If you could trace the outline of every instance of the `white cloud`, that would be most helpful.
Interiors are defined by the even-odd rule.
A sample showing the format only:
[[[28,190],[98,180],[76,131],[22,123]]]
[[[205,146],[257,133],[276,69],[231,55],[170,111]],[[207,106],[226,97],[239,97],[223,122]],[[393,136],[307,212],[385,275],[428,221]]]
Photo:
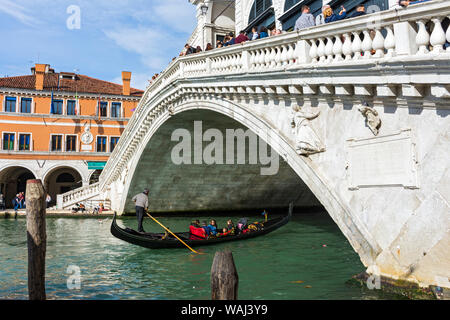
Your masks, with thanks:
[[[31,26],[35,25],[39,23],[39,20],[35,18],[28,14],[26,9],[23,7],[9,0],[0,0],[0,11],[5,13],[13,17],[18,20],[22,23],[26,25]]]
[[[181,42],[169,34],[165,34],[157,31],[151,28],[137,27],[139,28],[128,28],[111,31],[111,30],[104,31],[105,35],[109,38],[115,41],[117,45],[128,51],[136,53],[141,56],[141,62],[146,66],[157,71],[169,63],[170,59],[170,52],[173,56],[180,45]]]
[[[149,77],[149,74],[145,73],[134,73],[133,71],[131,78],[131,87],[134,88],[138,89],[145,90],[149,83],[148,81],[151,76]],[[121,76],[119,76],[110,81],[116,83],[122,85],[122,80]]]

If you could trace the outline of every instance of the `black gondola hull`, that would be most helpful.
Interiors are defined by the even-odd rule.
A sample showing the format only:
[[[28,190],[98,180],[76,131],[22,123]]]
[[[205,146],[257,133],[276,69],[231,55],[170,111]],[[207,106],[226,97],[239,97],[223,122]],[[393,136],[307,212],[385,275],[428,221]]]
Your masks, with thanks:
[[[119,227],[116,222],[116,216],[115,214],[111,227],[111,234],[117,238],[132,244],[152,249],[175,248],[185,247],[180,241],[172,237],[161,241],[161,233],[140,233],[132,229]],[[289,214],[284,217],[272,219],[264,223],[264,227],[262,230],[250,232],[243,234],[220,237],[204,240],[189,240],[189,232],[174,233],[179,237],[187,244],[192,247],[204,246],[233,241],[243,240],[267,234],[279,228],[288,223],[291,217],[293,207],[291,203],[289,210]]]

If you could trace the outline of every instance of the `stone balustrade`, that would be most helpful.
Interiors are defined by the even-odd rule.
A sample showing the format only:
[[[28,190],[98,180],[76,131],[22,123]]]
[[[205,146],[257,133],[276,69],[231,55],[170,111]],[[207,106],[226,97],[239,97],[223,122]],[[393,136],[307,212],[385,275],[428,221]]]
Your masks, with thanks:
[[[449,17],[450,3],[444,0],[435,0],[427,3],[414,5],[404,9],[394,9],[323,25],[260,40],[253,41],[178,58],[146,89],[150,92],[141,103],[142,106],[153,96],[158,93],[163,84],[167,84],[178,78],[190,78],[210,75],[268,71],[280,69],[295,68],[314,65],[327,65],[342,62],[354,64],[354,60],[375,59],[405,60],[407,56],[412,58],[418,55],[429,54],[441,54],[450,53],[450,48],[444,49],[444,45],[450,38],[450,33],[449,29],[445,32],[442,25],[444,18]]]
[[[70,206],[96,196],[99,194],[100,188],[99,190],[100,183],[97,182],[93,184],[75,189],[63,194],[57,196],[57,205],[58,209],[68,208]]]

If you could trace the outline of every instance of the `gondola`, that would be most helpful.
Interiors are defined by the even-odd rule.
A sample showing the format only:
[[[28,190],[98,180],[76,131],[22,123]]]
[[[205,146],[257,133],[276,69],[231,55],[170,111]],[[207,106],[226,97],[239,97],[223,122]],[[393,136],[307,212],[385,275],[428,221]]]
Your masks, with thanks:
[[[185,247],[180,241],[173,237],[169,237],[163,240],[164,233],[142,233],[127,227],[123,228],[119,227],[116,222],[116,215],[115,213],[111,226],[111,232],[113,236],[129,243],[152,249],[173,248]],[[191,247],[195,247],[220,243],[225,242],[241,240],[252,238],[266,234],[275,230],[288,223],[292,215],[293,205],[292,202],[289,207],[289,211],[287,216],[270,219],[263,224],[262,230],[249,232],[237,235],[232,235],[202,240],[189,240],[190,234],[189,232],[179,232],[175,234]]]

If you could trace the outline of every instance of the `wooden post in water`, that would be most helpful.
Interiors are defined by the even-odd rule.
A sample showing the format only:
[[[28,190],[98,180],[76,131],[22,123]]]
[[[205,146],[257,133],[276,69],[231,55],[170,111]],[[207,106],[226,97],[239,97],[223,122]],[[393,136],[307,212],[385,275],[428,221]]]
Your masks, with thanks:
[[[234,262],[233,256],[230,250],[220,251],[216,252],[213,262],[211,270],[211,288],[212,300],[237,300],[238,294],[238,274]]]
[[[46,244],[46,214],[45,191],[43,186],[41,180],[28,180],[26,187],[27,238],[28,252],[28,282],[29,300],[46,300],[45,285],[45,266]]]

